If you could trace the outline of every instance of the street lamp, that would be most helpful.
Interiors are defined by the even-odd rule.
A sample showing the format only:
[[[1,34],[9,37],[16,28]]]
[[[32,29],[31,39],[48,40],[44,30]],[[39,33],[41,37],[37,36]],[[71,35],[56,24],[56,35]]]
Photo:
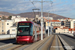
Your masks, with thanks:
[[[49,11],[48,13],[48,37],[49,35]]]
[[[32,9],[34,13],[34,17],[35,19],[35,14],[34,10],[38,10],[38,14],[39,14],[39,10],[41,9]]]

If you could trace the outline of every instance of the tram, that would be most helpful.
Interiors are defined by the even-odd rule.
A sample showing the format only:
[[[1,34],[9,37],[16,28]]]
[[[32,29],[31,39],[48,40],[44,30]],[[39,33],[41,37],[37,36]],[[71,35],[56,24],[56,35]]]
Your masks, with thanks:
[[[37,24],[30,21],[20,21],[22,22],[18,22],[17,30],[16,41],[18,43],[32,43],[41,39],[41,26]],[[43,28],[43,38],[45,37],[45,33],[44,35],[45,31]]]

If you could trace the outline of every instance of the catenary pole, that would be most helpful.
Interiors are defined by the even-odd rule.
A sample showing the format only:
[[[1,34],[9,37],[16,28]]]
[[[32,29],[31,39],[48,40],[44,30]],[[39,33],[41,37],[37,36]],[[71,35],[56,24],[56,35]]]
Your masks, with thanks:
[[[46,1],[40,0],[42,1],[31,1],[33,5],[33,2],[41,2],[41,40],[43,40],[43,2],[52,2],[50,1]],[[34,6],[35,6],[35,5],[34,4]]]
[[[49,35],[49,11],[48,13],[48,37]]]
[[[43,0],[41,0],[41,40],[43,40]]]

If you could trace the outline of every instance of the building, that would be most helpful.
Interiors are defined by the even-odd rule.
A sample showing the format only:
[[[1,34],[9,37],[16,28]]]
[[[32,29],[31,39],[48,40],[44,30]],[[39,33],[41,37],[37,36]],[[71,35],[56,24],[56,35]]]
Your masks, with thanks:
[[[69,28],[68,27],[60,26],[62,27],[57,27],[57,30],[56,28],[55,33],[69,33]]]
[[[59,19],[57,20],[61,21],[61,25],[69,28],[73,28],[71,29],[75,28],[75,19],[67,18],[63,19]]]
[[[8,19],[4,20],[0,20],[0,34],[14,34],[16,31],[17,23],[20,21],[27,21],[28,18],[26,18],[18,16],[13,16],[12,15],[11,20],[6,20]],[[4,16],[7,18],[8,18],[8,16]],[[3,17],[1,16],[0,16],[1,18]],[[15,28],[14,26],[15,24]],[[14,27],[11,27],[12,26]]]
[[[75,20],[74,18],[71,22],[71,27],[69,28],[73,28],[71,29],[75,28]]]
[[[12,16],[11,20],[15,19],[16,17],[17,16]]]
[[[15,17],[14,22],[26,21],[26,18],[16,18]]]
[[[10,33],[10,28],[13,24],[13,21],[11,20],[1,20],[0,23],[0,34],[10,34],[9,31]]]
[[[64,22],[64,26],[69,27],[67,28],[71,28],[71,21],[67,20]]]
[[[11,26],[10,29],[10,34],[17,34],[17,26]]]
[[[27,21],[28,18],[26,16],[26,18],[18,16],[12,16],[11,21],[12,19],[14,23],[16,23],[20,21]]]
[[[49,22],[48,21],[47,19],[46,24],[46,29],[48,29],[48,22],[49,24],[49,26],[54,26],[52,27],[57,26],[61,26],[61,21],[57,20],[49,20]]]

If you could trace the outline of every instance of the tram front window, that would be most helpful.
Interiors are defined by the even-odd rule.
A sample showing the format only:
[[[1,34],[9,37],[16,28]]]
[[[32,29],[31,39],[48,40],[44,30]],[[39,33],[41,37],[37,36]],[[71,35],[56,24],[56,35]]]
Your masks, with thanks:
[[[20,27],[19,26],[17,35],[20,36],[18,35],[22,36],[20,35],[24,36],[22,35],[26,36],[24,35],[29,35],[30,31],[30,27]]]
[[[33,30],[33,25],[30,23],[18,23],[17,36],[32,36]]]

